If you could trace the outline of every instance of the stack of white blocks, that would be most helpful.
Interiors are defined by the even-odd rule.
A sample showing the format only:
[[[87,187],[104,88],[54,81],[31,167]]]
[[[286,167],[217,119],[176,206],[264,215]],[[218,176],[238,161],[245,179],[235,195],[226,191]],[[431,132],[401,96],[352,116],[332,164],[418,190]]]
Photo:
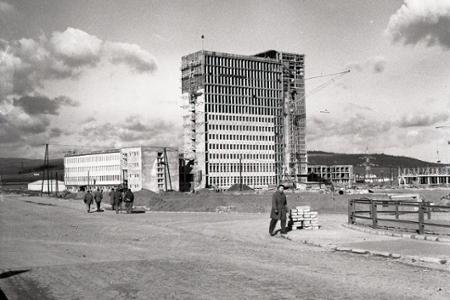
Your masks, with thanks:
[[[292,225],[292,229],[301,229],[316,230],[320,228],[318,217],[318,211],[311,211],[310,206],[298,206],[290,210],[290,220]]]

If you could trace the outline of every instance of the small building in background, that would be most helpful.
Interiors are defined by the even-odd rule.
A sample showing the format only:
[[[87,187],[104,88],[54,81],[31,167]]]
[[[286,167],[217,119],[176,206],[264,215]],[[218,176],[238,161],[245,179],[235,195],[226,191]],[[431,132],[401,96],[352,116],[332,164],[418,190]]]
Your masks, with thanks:
[[[138,191],[144,189],[150,190],[155,192],[175,190],[179,191],[179,165],[178,150],[172,148],[139,146],[135,147],[128,147],[85,153],[74,153],[66,154],[64,158],[64,169],[65,183],[68,189],[73,190],[77,190],[88,187],[93,188],[109,189],[113,187],[126,186],[133,191]]]
[[[450,166],[445,166],[443,167],[435,167],[401,168],[398,169],[398,180],[399,186],[403,187],[410,186],[441,186],[450,187]]]
[[[38,180],[27,184],[29,185],[26,188],[30,191],[37,191],[45,193],[51,192],[50,193],[62,192],[66,190],[66,187],[63,181],[57,180],[44,180],[44,183],[42,180]]]
[[[353,165],[308,165],[308,177],[315,181],[330,183],[337,185],[341,185],[348,186],[354,184],[354,180]]]

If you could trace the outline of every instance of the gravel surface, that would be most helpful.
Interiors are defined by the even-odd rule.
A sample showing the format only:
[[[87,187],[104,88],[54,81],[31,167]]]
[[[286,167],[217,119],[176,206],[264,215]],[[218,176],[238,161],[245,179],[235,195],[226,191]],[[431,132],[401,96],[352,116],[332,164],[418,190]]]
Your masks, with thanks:
[[[9,299],[248,299],[429,299],[450,299],[450,272],[412,266],[377,257],[330,252],[323,249],[267,235],[269,218],[266,214],[165,213],[119,214],[109,211],[87,214],[79,201],[73,201],[11,195],[3,195],[0,202],[0,288]]]

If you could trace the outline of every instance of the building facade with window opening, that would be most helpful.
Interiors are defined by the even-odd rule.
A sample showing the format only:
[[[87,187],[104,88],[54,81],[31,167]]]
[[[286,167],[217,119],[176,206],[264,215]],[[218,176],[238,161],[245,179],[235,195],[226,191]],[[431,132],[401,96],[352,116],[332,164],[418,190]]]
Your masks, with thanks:
[[[285,180],[302,181],[301,174],[306,178],[306,167],[304,87],[304,59],[303,55],[270,51],[252,56],[237,55],[207,51],[198,51],[182,58],[182,97],[184,112],[184,144],[183,153],[185,159],[194,161],[193,172],[194,188],[214,187],[225,190],[234,184],[244,184],[254,188],[262,188],[277,184]],[[297,114],[301,109],[302,115]]]
[[[85,153],[74,153],[66,154],[64,158],[64,179],[66,187],[71,190],[77,190],[83,187],[108,189],[125,185],[133,191],[138,191],[143,189],[147,189],[156,192],[172,190],[179,191],[179,165],[178,150],[170,148],[137,146],[138,147],[128,147]]]

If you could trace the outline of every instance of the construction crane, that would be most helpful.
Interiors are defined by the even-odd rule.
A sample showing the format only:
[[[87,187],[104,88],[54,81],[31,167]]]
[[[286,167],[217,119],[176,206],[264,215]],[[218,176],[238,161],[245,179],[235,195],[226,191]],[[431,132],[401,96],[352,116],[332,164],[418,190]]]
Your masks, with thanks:
[[[330,85],[340,78],[349,73],[351,70],[345,70],[340,72],[318,75],[303,79],[303,72],[294,72],[287,66],[282,64],[283,68],[289,75],[290,80],[285,98],[285,110],[283,114],[283,124],[289,126],[280,132],[284,137],[284,145],[286,156],[284,159],[284,166],[278,169],[281,178],[279,179],[283,184],[294,185],[299,181],[300,177],[307,176],[306,171],[301,169],[306,167],[306,146],[304,140],[304,129],[306,120],[305,101],[306,97],[309,97]],[[326,77],[331,77],[330,79],[315,87],[307,93],[303,92],[303,88],[298,87],[297,82]],[[323,113],[329,113],[329,110],[324,110]]]

